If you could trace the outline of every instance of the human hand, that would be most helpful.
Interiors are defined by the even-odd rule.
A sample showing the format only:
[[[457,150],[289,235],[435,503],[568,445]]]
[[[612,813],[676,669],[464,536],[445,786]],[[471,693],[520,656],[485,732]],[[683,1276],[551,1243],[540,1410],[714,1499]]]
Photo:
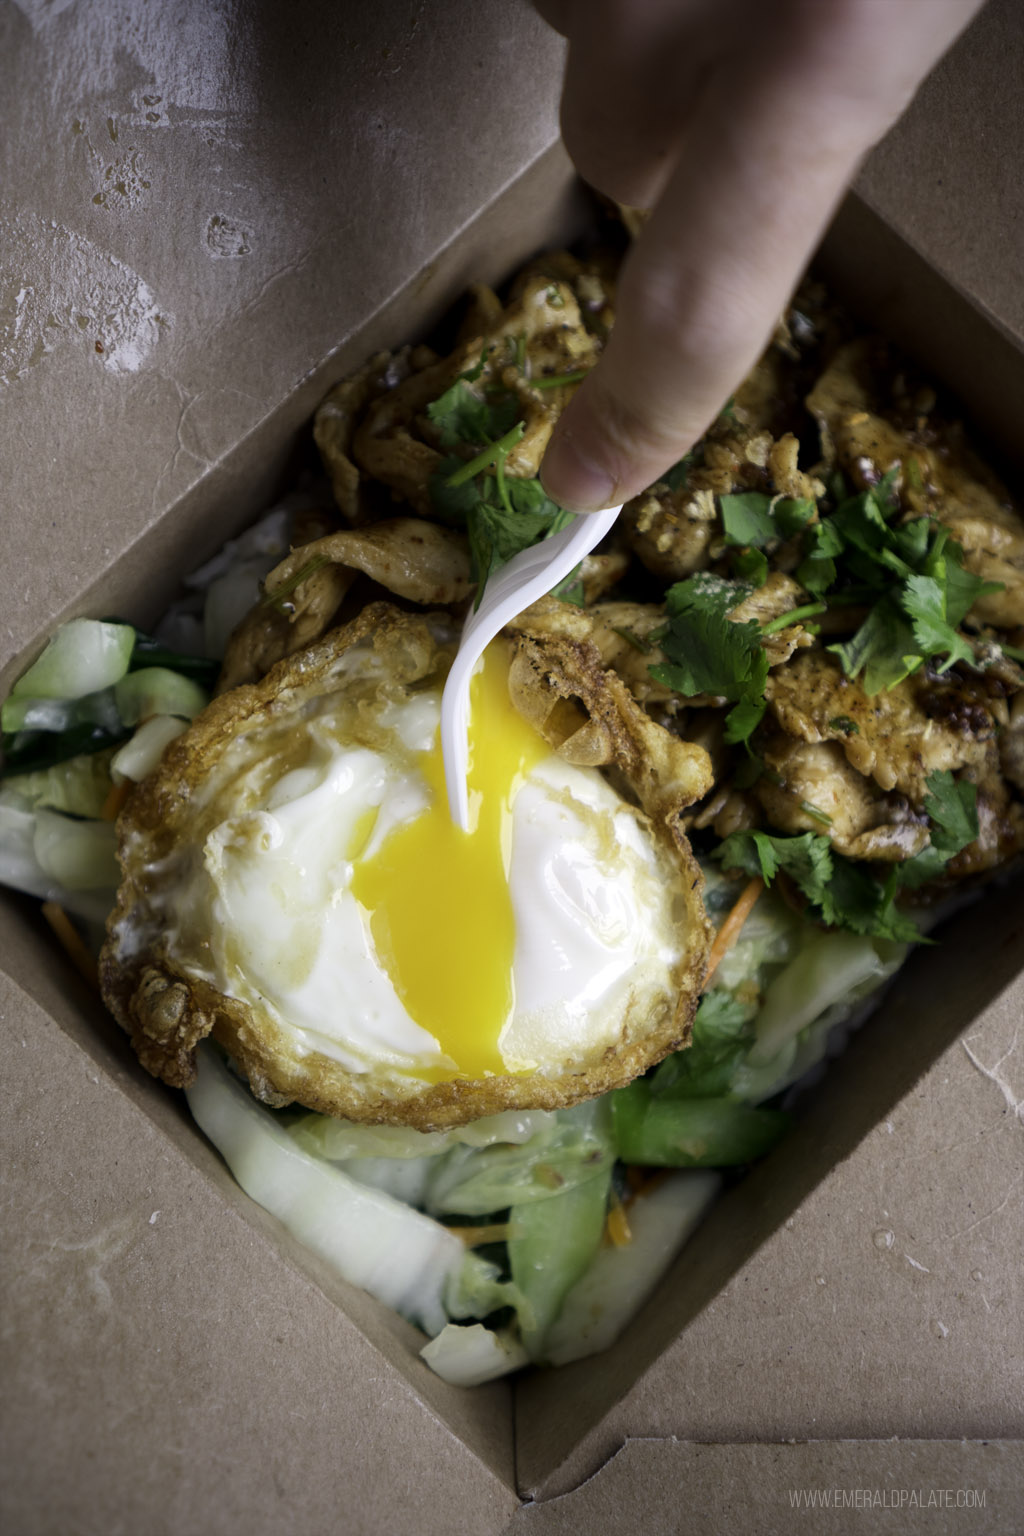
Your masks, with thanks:
[[[580,174],[597,189],[624,204],[654,211],[621,271],[614,330],[601,360],[562,416],[540,468],[545,490],[560,505],[589,511],[632,498],[685,454],[759,356],[802,270],[863,156],[902,113],[922,79],[976,12],[982,0],[670,0],[536,0],[537,8],[570,42],[562,102],[562,135]]]

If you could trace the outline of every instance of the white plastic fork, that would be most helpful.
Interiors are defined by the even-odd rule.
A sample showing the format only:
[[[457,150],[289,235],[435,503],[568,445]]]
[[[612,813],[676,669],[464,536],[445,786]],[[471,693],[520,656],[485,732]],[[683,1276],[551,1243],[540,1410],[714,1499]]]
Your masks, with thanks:
[[[469,831],[468,780],[468,722],[471,673],[489,641],[512,619],[564,579],[610,530],[621,508],[617,506],[599,512],[576,515],[566,528],[515,556],[489,578],[478,608],[465,621],[458,649],[446,681],[441,704],[440,734],[450,815],[459,827]]]

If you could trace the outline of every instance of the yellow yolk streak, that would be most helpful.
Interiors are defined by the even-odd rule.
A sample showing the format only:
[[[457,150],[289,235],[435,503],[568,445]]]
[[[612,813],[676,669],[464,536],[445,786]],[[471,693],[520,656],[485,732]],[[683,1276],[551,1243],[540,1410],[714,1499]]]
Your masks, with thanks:
[[[413,1022],[431,1033],[458,1068],[435,1076],[481,1077],[506,1071],[499,1039],[514,1010],[513,962],[517,932],[508,881],[512,800],[526,773],[550,751],[516,711],[509,696],[506,647],[493,644],[472,681],[469,744],[470,832],[460,830],[449,816],[439,736],[430,751],[419,755],[418,765],[433,794],[427,811],[394,829],[371,857],[355,861],[352,894],[371,914],[371,930],[379,957]]]

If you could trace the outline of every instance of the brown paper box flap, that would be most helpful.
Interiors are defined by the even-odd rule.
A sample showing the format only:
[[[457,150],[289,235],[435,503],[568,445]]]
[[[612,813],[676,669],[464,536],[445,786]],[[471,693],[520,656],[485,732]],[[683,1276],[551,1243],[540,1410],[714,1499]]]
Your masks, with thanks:
[[[899,1532],[901,1536],[1002,1536],[1017,1528],[1024,1484],[1024,1442],[967,1440],[837,1440],[752,1444],[630,1439],[585,1485],[550,1501],[523,1506],[502,1536],[557,1536],[585,1531],[588,1536],[619,1536],[641,1530],[664,1536],[721,1536],[724,1531],[751,1536],[847,1536],[851,1533]]]
[[[553,143],[561,49],[527,8],[475,0],[349,7],[313,0],[283,10],[187,1],[173,16],[123,0],[96,8],[23,1],[0,12],[0,67],[8,87],[0,216],[5,334],[0,431],[5,659],[20,655],[68,611],[158,610],[171,581],[273,498],[298,428],[326,386],[366,349],[414,336],[471,277],[497,276],[565,224],[565,160]],[[9,1188],[7,1334],[5,1519],[22,1536],[68,1530],[227,1533],[295,1528],[497,1536],[517,1508],[509,1388],[454,1394],[405,1359],[410,1330],[320,1271],[240,1196],[172,1100],[139,1075],[22,906],[0,899],[3,963],[5,1177]],[[994,946],[986,917],[971,918],[959,974],[938,987],[940,1053],[896,1055],[874,1105],[827,1109],[712,1222],[746,1211],[764,1243],[747,1263],[701,1257],[704,1299],[674,1342],[656,1306],[637,1325],[623,1354],[524,1386],[517,1434],[521,1489],[544,1500],[515,1519],[540,1522],[573,1505],[610,1529],[658,1529],[650,1457],[736,1489],[737,1520],[748,1525],[772,1457],[800,1461],[800,1477],[910,1476],[874,1439],[1019,1433],[1021,1015],[1020,955]],[[1008,428],[1019,354],[1022,123],[1019,7],[993,0],[901,126],[864,167],[843,253],[850,271],[910,249],[944,276],[865,284],[865,302],[898,310],[907,294],[944,306],[935,322],[953,373],[987,314],[1004,356],[976,399]],[[797,1166],[815,1126],[840,1165],[823,1181]],[[724,1444],[796,1436],[867,1441],[847,1450]],[[789,1194],[768,1186],[788,1168]]]

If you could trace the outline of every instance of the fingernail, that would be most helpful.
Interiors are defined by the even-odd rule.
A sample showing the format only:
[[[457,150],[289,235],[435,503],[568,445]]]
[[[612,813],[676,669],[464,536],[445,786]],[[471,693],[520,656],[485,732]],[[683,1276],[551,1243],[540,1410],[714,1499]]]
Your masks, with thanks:
[[[615,504],[615,484],[610,474],[581,451],[577,442],[564,430],[550,444],[541,465],[541,477],[546,493],[558,504],[574,512],[596,511]]]

